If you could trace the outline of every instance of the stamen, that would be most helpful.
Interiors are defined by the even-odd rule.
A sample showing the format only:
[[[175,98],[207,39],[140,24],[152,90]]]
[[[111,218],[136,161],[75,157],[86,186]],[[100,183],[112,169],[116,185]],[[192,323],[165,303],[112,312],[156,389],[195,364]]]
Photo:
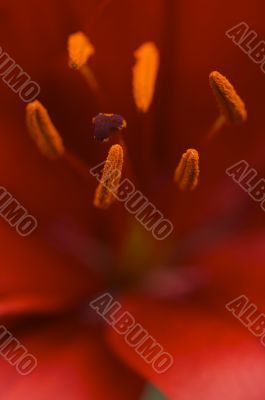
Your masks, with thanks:
[[[198,184],[199,172],[199,155],[196,149],[188,149],[183,155],[175,171],[174,180],[177,184],[180,190],[185,191],[191,191],[196,188]]]
[[[37,99],[33,102],[28,104],[26,108],[26,120],[28,129],[31,136],[34,141],[42,154],[47,157],[51,159],[56,159],[60,157],[65,151],[62,139],[53,124],[46,109],[44,107]]]
[[[108,141],[110,136],[114,133],[123,129],[127,127],[127,124],[125,120],[122,116],[115,114],[105,114],[101,113],[94,117],[92,121],[95,126],[95,132],[94,137],[99,141]]]
[[[69,36],[68,41],[69,67],[73,69],[79,71],[87,83],[93,93],[100,99],[101,95],[98,83],[96,78],[91,68],[87,64],[88,59],[95,54],[95,49],[89,39],[85,34],[81,32],[77,32]]]
[[[94,201],[94,206],[100,209],[106,209],[116,200],[115,194],[120,182],[123,163],[123,148],[118,144],[111,146],[109,151],[107,159],[105,163],[101,179],[99,184],[95,192]]]
[[[134,54],[136,58],[136,63],[133,68],[133,92],[136,105],[139,111],[146,113],[150,106],[154,95],[155,85],[157,78],[158,71],[159,67],[159,59],[160,57],[159,52],[156,46],[153,42],[147,42],[140,46]]]
[[[88,59],[95,53],[95,50],[93,46],[88,38],[84,33],[80,32],[76,32],[76,33],[70,35],[68,39],[68,44],[69,64],[70,68],[75,69],[73,70],[78,70],[87,63]]]
[[[85,65],[80,68],[80,72],[83,77],[87,83],[92,92],[100,99],[102,98],[102,95],[100,91],[98,82],[92,70],[88,65]]]
[[[222,75],[219,72],[215,71],[210,74],[209,79],[210,85],[217,100],[220,109],[221,115],[224,119],[227,124],[240,124],[246,121],[247,115],[245,105],[241,98],[239,97],[234,88],[227,78]]]

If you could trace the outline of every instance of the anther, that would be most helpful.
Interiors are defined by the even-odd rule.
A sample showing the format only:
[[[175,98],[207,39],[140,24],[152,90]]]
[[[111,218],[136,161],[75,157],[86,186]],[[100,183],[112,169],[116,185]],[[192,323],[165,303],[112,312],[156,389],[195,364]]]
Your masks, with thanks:
[[[85,34],[81,32],[77,32],[69,36],[68,41],[68,51],[69,61],[68,61],[70,68],[74,69],[79,71],[83,77],[94,94],[99,98],[101,97],[98,83],[96,78],[91,68],[87,63],[90,57],[95,54],[95,49],[89,39]]]
[[[114,202],[116,198],[115,194],[120,182],[123,163],[123,148],[118,144],[111,146],[108,154],[107,159],[104,166],[102,176],[95,192],[94,201],[94,206],[100,209],[106,209]]]
[[[174,180],[178,186],[180,190],[185,191],[191,191],[195,189],[198,185],[199,171],[199,155],[196,149],[188,149],[183,155],[175,171]]]
[[[160,57],[159,52],[156,46],[153,42],[146,42],[138,48],[134,54],[136,59],[136,62],[133,68],[133,92],[136,105],[139,111],[146,113],[150,107],[154,94],[157,77],[159,66],[159,61]]]
[[[89,58],[90,57],[95,54],[95,50],[89,39],[84,33],[80,32],[76,32],[76,33],[70,35],[68,39],[68,46],[69,64],[70,68],[75,69],[73,70],[78,70],[86,64]]]
[[[60,157],[65,151],[62,139],[53,124],[46,109],[44,107],[38,100],[36,100],[28,104],[26,108],[26,120],[28,129],[31,136],[34,141],[42,154],[47,157],[51,159],[56,159]]]
[[[214,71],[209,75],[209,79],[210,85],[217,100],[220,110],[222,116],[227,124],[240,124],[246,121],[247,117],[247,113],[244,102],[242,100],[238,95],[229,80],[218,72]]]

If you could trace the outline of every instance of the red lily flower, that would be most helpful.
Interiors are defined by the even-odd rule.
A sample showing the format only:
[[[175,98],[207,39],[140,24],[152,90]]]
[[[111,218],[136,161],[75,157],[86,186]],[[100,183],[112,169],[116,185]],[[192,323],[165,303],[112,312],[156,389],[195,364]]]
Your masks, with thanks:
[[[46,107],[66,146],[90,168],[103,160],[116,135],[107,144],[95,142],[91,120],[100,112],[113,112],[124,116],[129,125],[124,134],[134,178],[133,183],[174,224],[174,232],[167,240],[158,241],[135,221],[117,201],[108,211],[94,209],[93,200],[96,183],[93,177],[84,179],[62,159],[51,161],[41,156],[28,136],[25,121],[25,104],[1,81],[1,101],[2,147],[0,165],[3,186],[38,220],[38,229],[30,236],[24,239],[2,219],[0,223],[2,242],[1,259],[1,322],[38,359],[38,367],[28,376],[22,376],[4,359],[0,359],[2,381],[0,392],[3,400],[30,399],[139,399],[145,382],[153,384],[171,400],[199,398],[219,400],[225,397],[232,400],[263,399],[265,394],[262,372],[265,365],[263,346],[225,310],[225,303],[244,293],[261,309],[265,310],[263,299],[263,216],[261,208],[225,174],[225,169],[243,158],[264,177],[265,171],[262,158],[263,75],[260,69],[225,36],[225,32],[240,20],[245,21],[262,36],[262,24],[255,0],[251,6],[226,1],[222,3],[194,0],[192,6],[186,2],[145,1],[141,4],[131,0],[46,2],[38,4],[29,0],[21,4],[3,1],[0,6],[2,47],[41,87],[40,99]],[[174,356],[174,364],[166,373],[159,375],[109,327],[98,321],[87,303],[99,294],[114,289],[123,307]],[[217,69],[231,77],[247,105],[249,120],[245,126],[227,128],[206,147],[200,145],[216,115],[216,106],[208,85],[208,73]],[[146,41],[154,41],[160,52],[161,63],[153,103],[147,114],[139,115],[133,102],[131,73],[135,50]],[[93,40],[96,52],[89,62],[103,93],[103,101],[88,90],[81,75],[67,68],[67,37],[80,29]],[[189,148],[197,148],[201,156],[199,186],[195,192],[180,193],[172,179],[179,157]]]

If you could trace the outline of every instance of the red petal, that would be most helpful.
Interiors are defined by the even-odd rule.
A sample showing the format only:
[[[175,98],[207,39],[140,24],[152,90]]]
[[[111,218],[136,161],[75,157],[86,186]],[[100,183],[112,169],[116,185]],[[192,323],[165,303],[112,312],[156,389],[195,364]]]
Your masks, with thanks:
[[[6,313],[10,306],[14,311],[15,304],[21,301],[22,305],[18,307],[17,312],[28,309],[29,313],[39,305],[41,312],[45,309],[52,310],[78,302],[90,292],[96,290],[98,286],[98,279],[91,267],[96,267],[95,256],[92,250],[96,247],[89,244],[90,237],[87,229],[90,211],[87,204],[87,190],[81,181],[66,167],[59,162],[55,164],[49,162],[41,157],[33,147],[24,145],[29,139],[25,128],[23,136],[17,126],[2,120],[1,127],[5,133],[2,145],[5,151],[1,151],[0,169],[2,178],[1,184],[38,220],[38,228],[29,237],[21,237],[2,217],[0,221],[1,243],[0,266],[1,275],[0,286],[1,304],[0,313]],[[72,234],[71,230],[76,230],[80,236],[76,240],[78,247],[72,238],[73,252],[66,236]],[[80,247],[80,238],[84,234],[86,254],[82,254]],[[56,233],[61,224],[65,224],[65,227]]]
[[[120,357],[148,379],[172,400],[191,400],[195,398],[217,400],[244,400],[265,398],[265,383],[263,373],[265,366],[264,349],[257,338],[252,336],[243,326],[230,315],[222,316],[226,311],[216,309],[216,314],[196,306],[177,306],[169,303],[164,305],[142,299],[134,301],[123,302],[124,309],[128,310],[135,318],[161,345],[165,350],[172,354],[175,360],[173,366],[163,374],[158,374],[131,348],[125,342],[122,336],[118,336],[110,327],[108,331],[108,338],[112,346]]]
[[[264,268],[265,250],[264,244],[265,236],[265,230],[250,230],[243,232],[239,235],[231,237],[218,243],[207,251],[198,261],[208,273],[211,279],[211,285],[212,297],[219,301],[223,299],[231,300],[239,295],[244,293],[247,296],[254,302],[261,301],[261,306],[264,298],[264,288],[265,272]],[[215,290],[215,296],[212,295]]]
[[[23,399],[32,400],[62,399],[67,400],[85,400],[89,399],[98,400],[106,399],[113,400],[136,399],[141,391],[143,382],[112,355],[101,338],[101,333],[94,329],[82,326],[75,321],[71,324],[61,321],[55,324],[50,323],[46,325],[41,324],[39,328],[26,332],[16,333],[16,337],[37,359],[37,367],[29,375],[21,376],[13,366],[9,365],[7,361],[2,358],[0,359],[1,381],[0,394],[2,400],[19,400]]]

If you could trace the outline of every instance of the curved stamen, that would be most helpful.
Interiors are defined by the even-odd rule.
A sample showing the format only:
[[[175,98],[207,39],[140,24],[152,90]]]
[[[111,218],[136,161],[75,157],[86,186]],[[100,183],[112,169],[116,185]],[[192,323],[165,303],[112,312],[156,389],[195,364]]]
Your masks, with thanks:
[[[247,118],[247,114],[244,102],[242,100],[238,95],[229,80],[217,71],[213,71],[209,76],[210,85],[217,100],[220,110],[221,115],[223,116],[227,124],[240,124],[245,122]]]

